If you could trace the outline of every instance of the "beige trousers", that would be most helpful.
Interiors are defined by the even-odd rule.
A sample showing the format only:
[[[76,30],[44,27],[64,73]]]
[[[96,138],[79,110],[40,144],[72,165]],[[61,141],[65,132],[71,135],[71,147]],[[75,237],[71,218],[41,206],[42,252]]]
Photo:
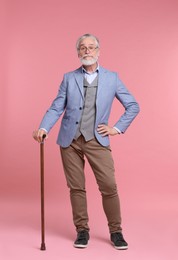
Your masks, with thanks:
[[[69,147],[65,148],[60,147],[63,165],[68,187],[70,188],[70,196],[72,208],[74,225],[75,225],[77,231],[85,230],[89,231],[88,220],[87,205],[85,184],[85,180],[84,167],[85,163],[84,156],[86,157],[94,173],[99,189],[101,193],[102,197],[103,208],[107,218],[110,233],[121,231],[121,221],[120,204],[117,189],[114,173],[114,165],[111,153],[110,147],[104,147],[99,144],[95,138],[87,142],[82,135],[78,139],[73,141]]]

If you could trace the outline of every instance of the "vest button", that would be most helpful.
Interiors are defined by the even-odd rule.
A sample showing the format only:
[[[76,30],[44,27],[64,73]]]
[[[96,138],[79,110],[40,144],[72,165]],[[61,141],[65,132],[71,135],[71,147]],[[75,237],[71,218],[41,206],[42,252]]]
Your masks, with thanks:
[[[82,110],[82,107],[78,108],[81,110]]]
[[[79,122],[76,122],[77,125]]]

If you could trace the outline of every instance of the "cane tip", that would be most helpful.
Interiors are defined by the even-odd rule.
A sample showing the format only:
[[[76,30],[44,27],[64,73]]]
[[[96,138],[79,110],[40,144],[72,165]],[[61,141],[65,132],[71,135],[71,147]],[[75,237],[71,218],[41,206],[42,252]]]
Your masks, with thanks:
[[[46,248],[45,244],[41,244],[41,246],[40,250],[45,251],[46,249]]]

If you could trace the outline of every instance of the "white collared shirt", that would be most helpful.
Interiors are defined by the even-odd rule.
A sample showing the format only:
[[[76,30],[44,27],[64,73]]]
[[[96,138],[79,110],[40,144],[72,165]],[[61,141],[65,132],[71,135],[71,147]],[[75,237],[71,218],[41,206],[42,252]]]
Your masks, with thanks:
[[[84,74],[85,79],[87,80],[89,84],[91,84],[98,74],[99,68],[99,64],[96,69],[94,70],[96,71],[91,72],[87,72],[83,66],[82,69],[82,70]]]

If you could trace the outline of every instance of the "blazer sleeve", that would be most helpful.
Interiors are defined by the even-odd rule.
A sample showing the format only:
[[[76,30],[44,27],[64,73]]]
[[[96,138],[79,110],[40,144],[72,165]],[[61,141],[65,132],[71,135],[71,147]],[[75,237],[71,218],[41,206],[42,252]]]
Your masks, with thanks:
[[[59,89],[58,93],[56,97],[52,103],[50,107],[45,114],[43,118],[39,127],[40,128],[44,128],[48,133],[55,124],[60,117],[61,115],[64,111],[65,110],[67,97],[66,98],[67,86],[67,82],[65,74],[64,77]]]
[[[125,109],[125,111],[117,122],[114,126],[115,127],[119,129],[123,134],[138,114],[140,110],[140,108],[138,104],[133,95],[129,92],[125,86],[119,78],[117,74],[116,73],[117,79],[117,87],[115,96],[118,99]]]

